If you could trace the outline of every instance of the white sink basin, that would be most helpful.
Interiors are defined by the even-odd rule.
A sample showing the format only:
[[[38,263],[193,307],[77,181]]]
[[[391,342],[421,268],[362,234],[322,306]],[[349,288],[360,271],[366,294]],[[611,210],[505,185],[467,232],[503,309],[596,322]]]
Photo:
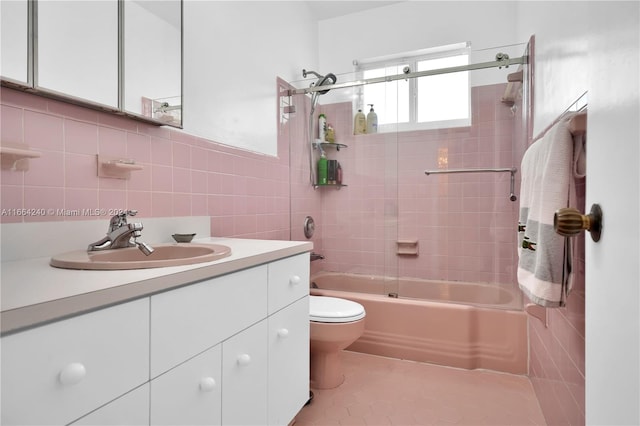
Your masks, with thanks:
[[[160,244],[152,245],[154,252],[147,257],[136,247],[89,252],[82,250],[68,252],[57,255],[51,258],[50,265],[58,268],[92,270],[117,270],[140,269],[187,265],[213,261],[229,256],[231,252],[230,246],[207,244],[176,243],[178,244]]]

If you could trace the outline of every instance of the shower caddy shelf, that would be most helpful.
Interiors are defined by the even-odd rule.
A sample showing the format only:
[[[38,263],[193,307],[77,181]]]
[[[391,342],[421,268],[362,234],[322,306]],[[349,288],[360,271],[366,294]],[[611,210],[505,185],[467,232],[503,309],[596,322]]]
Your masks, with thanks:
[[[349,185],[343,184],[314,184],[313,186],[314,188],[325,187],[334,187],[338,189],[348,186]]]
[[[316,140],[314,143],[314,148],[317,149],[320,147],[324,148],[328,146],[335,147],[338,152],[342,148],[346,148],[349,146],[344,144],[332,142],[321,142],[320,140]]]
[[[349,146],[341,143],[331,142],[323,142],[317,138],[313,143],[314,149],[319,149],[323,151],[325,147],[329,146],[335,148],[337,152],[342,148],[346,148]],[[332,184],[318,184],[316,183],[312,185],[314,189],[321,187],[333,187],[337,189],[348,186],[349,185],[343,184],[336,184],[338,183]]]

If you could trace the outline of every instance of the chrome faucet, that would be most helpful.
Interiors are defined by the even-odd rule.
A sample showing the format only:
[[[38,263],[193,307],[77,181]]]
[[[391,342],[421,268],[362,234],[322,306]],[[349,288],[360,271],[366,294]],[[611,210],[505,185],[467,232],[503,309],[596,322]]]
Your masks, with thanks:
[[[105,237],[95,243],[89,244],[87,251],[97,251],[130,247],[138,247],[148,257],[155,249],[145,243],[136,239],[141,236],[143,227],[142,223],[127,223],[127,216],[136,216],[137,210],[128,210],[113,216],[110,220],[109,228]]]

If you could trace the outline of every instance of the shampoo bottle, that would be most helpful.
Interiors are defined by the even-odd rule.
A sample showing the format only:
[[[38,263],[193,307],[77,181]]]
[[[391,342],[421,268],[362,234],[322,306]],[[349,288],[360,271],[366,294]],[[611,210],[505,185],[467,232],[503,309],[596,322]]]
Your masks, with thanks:
[[[327,122],[325,114],[321,114],[319,115],[318,128],[319,133],[318,137],[321,142],[326,142],[326,138]]]
[[[325,136],[326,142],[333,143],[335,143],[335,130],[331,124],[327,124],[326,128],[326,132]]]
[[[324,152],[325,151],[321,151],[321,155],[318,161],[317,171],[318,171],[317,181],[318,185],[327,185],[328,181],[328,161]]]
[[[354,135],[363,134],[367,133],[366,132],[366,118],[364,114],[361,109],[359,109],[354,118]]]
[[[377,115],[374,110],[373,105],[374,104],[367,104],[371,106],[371,108],[366,118],[366,133],[377,133],[378,121]]]

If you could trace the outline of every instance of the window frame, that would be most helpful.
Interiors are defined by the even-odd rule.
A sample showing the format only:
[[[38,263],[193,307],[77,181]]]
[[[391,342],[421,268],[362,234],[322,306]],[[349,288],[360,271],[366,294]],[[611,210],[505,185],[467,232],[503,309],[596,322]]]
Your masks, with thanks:
[[[356,78],[363,80],[365,71],[380,69],[392,66],[410,66],[410,72],[417,72],[419,61],[438,59],[463,55],[466,56],[466,64],[469,64],[471,53],[471,42],[466,42],[458,43],[379,57],[353,61]],[[388,132],[422,130],[457,127],[470,127],[472,122],[471,85],[469,71],[463,71],[466,75],[467,90],[468,114],[467,118],[458,118],[445,120],[418,122],[418,78],[412,78],[408,80],[409,86],[409,121],[400,123],[396,122],[383,124],[378,123],[378,133]],[[354,102],[354,109],[362,109],[366,116],[368,112],[368,105],[364,105],[364,95],[367,85],[358,87]],[[389,82],[383,84],[396,83]]]

